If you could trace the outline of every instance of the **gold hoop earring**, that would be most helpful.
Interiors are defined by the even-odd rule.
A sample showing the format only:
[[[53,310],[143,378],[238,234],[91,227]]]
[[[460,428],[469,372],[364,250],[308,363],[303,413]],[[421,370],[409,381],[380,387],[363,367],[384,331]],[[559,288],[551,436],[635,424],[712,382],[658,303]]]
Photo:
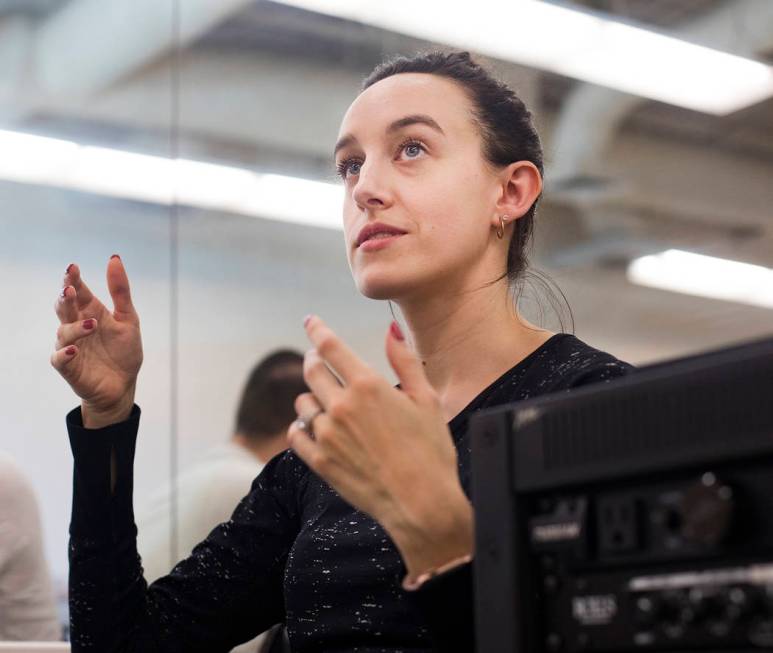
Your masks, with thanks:
[[[506,222],[510,217],[506,216],[500,216],[500,225],[497,229],[496,234],[499,239],[503,239],[504,235],[505,228]]]

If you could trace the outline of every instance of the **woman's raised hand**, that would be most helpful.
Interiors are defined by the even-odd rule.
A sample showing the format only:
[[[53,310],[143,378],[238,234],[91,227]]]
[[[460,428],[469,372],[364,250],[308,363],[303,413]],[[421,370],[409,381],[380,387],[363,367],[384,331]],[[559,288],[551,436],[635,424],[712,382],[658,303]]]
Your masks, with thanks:
[[[289,444],[304,461],[352,505],[370,514],[386,529],[400,551],[409,573],[415,575],[471,553],[473,544],[473,523],[472,508],[463,491],[458,475],[456,450],[436,393],[427,379],[421,363],[407,345],[395,322],[386,338],[386,355],[401,384],[398,390],[363,362],[316,316],[306,321],[307,334],[314,347],[305,357],[304,375],[311,392],[300,395],[296,401],[296,412],[311,423],[312,437],[294,422],[288,433]]]
[[[112,312],[93,295],[82,279],[78,266],[73,264],[68,267],[63,282],[63,289],[55,304],[55,310],[61,324],[58,328],[55,349],[50,362],[81,398],[84,427],[99,428],[128,419],[132,409],[137,377],[143,358],[139,319],[132,303],[128,279],[121,258],[114,255],[107,264],[107,283],[114,307]]]

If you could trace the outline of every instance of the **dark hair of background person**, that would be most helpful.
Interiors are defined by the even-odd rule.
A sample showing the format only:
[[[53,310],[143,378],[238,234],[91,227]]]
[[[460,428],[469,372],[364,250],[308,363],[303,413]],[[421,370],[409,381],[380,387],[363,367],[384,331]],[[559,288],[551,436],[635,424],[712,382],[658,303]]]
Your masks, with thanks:
[[[248,438],[255,440],[268,439],[287,429],[296,417],[294,402],[298,395],[309,391],[303,377],[303,356],[294,350],[282,349],[270,354],[257,363],[250,373],[244,388],[237,412],[235,431]]]
[[[363,82],[362,91],[386,78],[403,73],[425,73],[447,78],[459,84],[468,95],[473,105],[474,119],[480,131],[483,144],[483,155],[487,162],[496,168],[501,168],[517,161],[530,161],[544,175],[543,152],[539,136],[532,122],[532,116],[521,99],[505,84],[494,77],[489,71],[473,60],[469,52],[451,52],[433,51],[409,57],[399,56],[385,61],[377,66]],[[527,279],[542,285],[563,329],[562,304],[566,306],[574,331],[574,321],[568,302],[558,286],[544,273],[529,268],[529,255],[533,240],[534,219],[539,196],[527,213],[515,221],[512,238],[509,243],[506,272],[490,283],[495,283],[506,277],[513,291],[516,303],[523,290],[523,284]],[[558,291],[563,301],[559,301],[552,287]]]

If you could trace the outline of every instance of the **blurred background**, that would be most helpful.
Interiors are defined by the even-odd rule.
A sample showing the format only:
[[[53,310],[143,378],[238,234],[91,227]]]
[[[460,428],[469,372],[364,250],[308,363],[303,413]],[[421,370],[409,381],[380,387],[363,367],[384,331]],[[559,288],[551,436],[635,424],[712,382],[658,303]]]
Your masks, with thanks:
[[[144,416],[136,457],[135,506],[230,434],[238,397],[248,371],[263,354],[277,347],[307,348],[301,322],[306,313],[320,313],[365,360],[389,376],[382,341],[391,317],[388,305],[358,296],[348,270],[339,219],[342,189],[335,180],[331,155],[340,120],[367,73],[384,57],[438,47],[471,49],[517,91],[534,113],[547,155],[546,191],[538,215],[533,265],[555,281],[569,300],[578,337],[635,364],[646,364],[773,333],[773,143],[773,3],[768,0],[589,0],[570,2],[380,3],[371,2],[232,0],[0,0],[0,286],[5,307],[1,321],[0,448],[12,455],[31,479],[40,504],[46,551],[64,621],[72,463],[63,418],[77,401],[48,364],[57,324],[52,308],[67,264],[76,261],[93,290],[105,297],[104,269],[110,254],[120,253],[127,267],[143,324],[145,360],[137,397]],[[523,308],[531,318],[556,331],[561,326],[536,288]],[[180,556],[170,530],[170,564]]]

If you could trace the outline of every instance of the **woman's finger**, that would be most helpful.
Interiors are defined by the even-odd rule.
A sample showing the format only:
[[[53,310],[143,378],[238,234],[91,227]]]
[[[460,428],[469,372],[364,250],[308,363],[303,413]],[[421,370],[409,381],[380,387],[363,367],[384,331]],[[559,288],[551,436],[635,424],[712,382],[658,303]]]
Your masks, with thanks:
[[[288,429],[287,440],[288,444],[303,461],[315,472],[325,478],[331,467],[335,462],[320,444],[319,439],[301,428],[296,420]],[[315,428],[330,429],[331,425],[328,417],[322,412],[314,421]],[[328,421],[323,424],[324,419]]]
[[[77,341],[94,333],[97,328],[97,319],[90,318],[85,320],[79,321],[73,323],[61,324],[57,331],[56,350],[60,349],[76,343]]]
[[[305,392],[298,395],[294,402],[294,407],[298,416],[305,416],[323,408],[320,403],[311,392]]]
[[[77,304],[78,308],[82,308],[88,305],[94,298],[92,293],[81,277],[81,273],[78,265],[74,263],[69,265],[66,271],[64,281],[65,286],[69,285],[73,286],[76,292],[78,302]]]
[[[387,358],[399,381],[401,389],[416,400],[429,400],[435,396],[435,392],[428,380],[421,361],[409,347],[397,322],[393,320],[386,337],[386,352]]]
[[[320,356],[336,373],[347,384],[351,383],[354,379],[371,373],[371,369],[317,316],[310,316],[305,319],[304,325],[309,339]]]
[[[77,345],[69,345],[69,346],[58,349],[52,355],[50,360],[53,367],[62,374],[66,376],[66,369],[68,365],[77,355],[79,351]]]
[[[55,311],[59,319],[62,324],[71,323],[78,320],[77,294],[72,284],[64,287],[55,303]]]
[[[318,445],[311,439],[307,433],[301,430],[294,421],[293,424],[289,427],[287,437],[287,442],[290,448],[294,450],[299,457],[311,468],[314,469],[313,461]]]
[[[306,426],[305,428],[310,437],[314,438],[314,421],[322,415],[325,411],[314,395],[309,392],[305,392],[295,397],[295,411],[298,416],[295,425],[303,430],[305,429],[301,427],[301,422],[305,422]]]
[[[113,255],[108,263],[107,270],[107,283],[109,292],[113,301],[114,309],[114,315],[119,319],[122,317],[131,317],[135,315],[135,311],[132,303],[129,282],[122,260],[118,255]]]
[[[323,408],[329,406],[331,402],[342,390],[340,382],[327,366],[316,350],[312,349],[307,351],[304,357],[303,370],[303,375],[307,385],[318,401]]]

